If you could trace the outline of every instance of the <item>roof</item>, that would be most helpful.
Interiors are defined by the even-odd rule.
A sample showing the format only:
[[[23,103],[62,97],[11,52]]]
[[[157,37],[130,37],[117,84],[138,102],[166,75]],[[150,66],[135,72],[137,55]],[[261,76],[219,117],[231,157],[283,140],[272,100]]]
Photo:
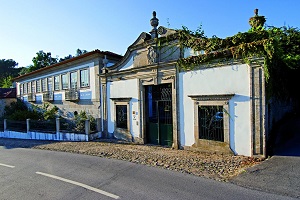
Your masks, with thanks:
[[[16,88],[0,88],[0,99],[9,98],[16,98]]]
[[[13,79],[15,81],[22,78],[35,74],[36,74],[42,71],[54,68],[65,64],[70,63],[74,61],[79,60],[86,57],[93,55],[105,55],[110,56],[118,60],[120,60],[123,56],[120,55],[109,51],[101,51],[97,49],[96,50],[82,54],[82,55],[74,57],[71,58],[54,64],[40,69],[34,71],[17,77]]]

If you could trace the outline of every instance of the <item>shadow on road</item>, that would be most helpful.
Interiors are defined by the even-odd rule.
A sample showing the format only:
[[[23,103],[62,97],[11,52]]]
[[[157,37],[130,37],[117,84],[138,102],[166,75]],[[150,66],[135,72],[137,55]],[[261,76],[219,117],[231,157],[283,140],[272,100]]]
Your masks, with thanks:
[[[277,136],[273,151],[274,155],[283,156],[300,156],[300,118],[298,117],[285,122],[278,130],[278,136]]]
[[[2,147],[6,149],[21,148],[33,148],[33,147],[41,145],[46,144],[56,143],[60,141],[53,141],[35,140],[18,139],[6,138],[0,138],[0,147]]]

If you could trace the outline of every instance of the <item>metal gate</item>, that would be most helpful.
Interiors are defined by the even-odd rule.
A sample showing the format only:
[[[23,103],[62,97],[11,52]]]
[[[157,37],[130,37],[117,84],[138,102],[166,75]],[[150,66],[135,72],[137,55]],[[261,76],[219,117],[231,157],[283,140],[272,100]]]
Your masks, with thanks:
[[[172,91],[171,84],[161,84],[163,85],[149,86],[145,86],[146,94],[146,133],[147,143],[167,146],[171,146],[173,142],[173,135],[172,104]]]

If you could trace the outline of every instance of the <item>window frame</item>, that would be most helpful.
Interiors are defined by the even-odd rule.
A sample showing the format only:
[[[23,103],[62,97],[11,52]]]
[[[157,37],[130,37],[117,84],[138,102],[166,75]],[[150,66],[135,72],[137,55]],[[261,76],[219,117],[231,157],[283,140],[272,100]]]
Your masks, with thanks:
[[[114,121],[114,134],[117,133],[122,133],[127,132],[125,133],[130,133],[130,128],[131,130],[130,123],[130,102],[132,98],[131,97],[128,97],[124,98],[110,98],[114,103],[114,109],[112,113]],[[119,105],[127,106],[127,128],[123,128],[117,127],[117,116],[116,109],[117,111],[117,106],[121,106]]]
[[[69,88],[68,74],[66,72],[65,74],[61,74],[61,86],[62,90],[68,90]]]
[[[70,72],[70,88],[73,89],[77,89],[78,87],[78,72],[76,71],[72,71],[74,72]],[[76,84],[73,84],[76,86],[74,87],[73,88],[72,75],[73,74],[77,75],[76,76]]]
[[[58,75],[56,76],[54,76],[54,82],[53,80],[54,84],[54,91],[59,91],[60,89],[60,76]],[[57,80],[59,81],[56,81]]]
[[[47,90],[47,80],[48,79],[44,78],[42,79],[41,80],[41,92],[46,92]]]
[[[194,102],[194,136],[195,142],[194,146],[197,147],[202,147],[209,150],[216,151],[231,152],[232,154],[232,151],[230,147],[230,122],[231,120],[229,115],[230,111],[229,103],[230,99],[236,94],[221,94],[219,95],[188,95]],[[212,140],[202,139],[199,137],[201,133],[199,131],[199,122],[198,107],[200,106],[222,106],[224,112],[223,116],[224,142]]]
[[[40,93],[42,91],[41,88],[41,80],[39,79],[40,80],[36,80],[36,89],[37,93]]]
[[[85,88],[90,87],[90,77],[89,68],[84,68],[86,69],[82,69],[79,71],[80,79],[80,88]],[[87,79],[88,79],[86,84],[88,85],[83,85],[82,82],[83,84],[82,78],[83,80],[82,73],[83,71],[87,71]]]

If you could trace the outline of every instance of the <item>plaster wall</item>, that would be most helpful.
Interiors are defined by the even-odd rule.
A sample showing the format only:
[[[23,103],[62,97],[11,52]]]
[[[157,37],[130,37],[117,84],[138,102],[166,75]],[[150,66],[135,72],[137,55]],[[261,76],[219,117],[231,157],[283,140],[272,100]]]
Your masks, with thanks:
[[[222,66],[223,67],[205,68],[188,72],[183,72],[179,73],[179,102],[180,124],[180,142],[182,146],[190,146],[195,143],[194,134],[194,101],[187,95],[206,95],[229,94],[236,94],[229,101],[229,123],[230,131],[229,135],[230,147],[236,154],[245,155],[251,155],[251,115],[250,86],[250,67],[246,64],[240,64],[242,65]]]
[[[109,98],[131,98],[130,102],[129,103],[129,109],[130,133],[131,133],[133,137],[139,137],[140,133],[139,123],[138,121],[140,113],[135,114],[135,116],[133,115],[133,111],[137,112],[138,110],[138,103],[139,105],[138,96],[138,91],[139,91],[138,87],[139,83],[138,79],[133,79],[129,80],[125,80],[110,82],[108,82],[107,87],[107,93],[108,121],[108,132],[113,134],[114,130],[114,119],[115,111],[114,102]]]

